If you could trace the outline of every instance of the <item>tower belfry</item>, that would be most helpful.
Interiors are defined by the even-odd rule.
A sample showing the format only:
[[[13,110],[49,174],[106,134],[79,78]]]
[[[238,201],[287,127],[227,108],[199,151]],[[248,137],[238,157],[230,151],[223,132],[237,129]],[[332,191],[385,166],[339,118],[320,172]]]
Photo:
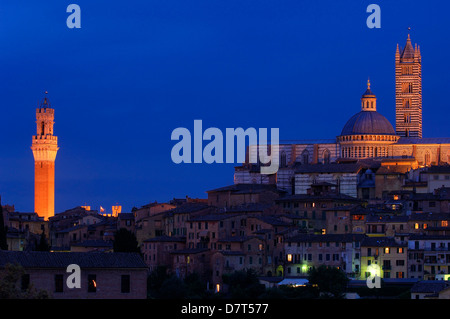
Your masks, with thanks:
[[[58,149],[57,142],[57,136],[53,136],[54,116],[54,110],[51,106],[47,97],[48,92],[45,92],[45,96],[36,110],[36,134],[32,138],[32,150],[35,162],[35,212],[46,220],[50,217],[54,216],[54,198],[55,189],[54,185],[55,175],[55,160]]]
[[[398,44],[395,56],[395,71],[396,93],[396,134],[402,137],[407,137],[422,138],[422,82],[420,46],[413,46],[411,41],[409,33],[404,49],[400,50]]]

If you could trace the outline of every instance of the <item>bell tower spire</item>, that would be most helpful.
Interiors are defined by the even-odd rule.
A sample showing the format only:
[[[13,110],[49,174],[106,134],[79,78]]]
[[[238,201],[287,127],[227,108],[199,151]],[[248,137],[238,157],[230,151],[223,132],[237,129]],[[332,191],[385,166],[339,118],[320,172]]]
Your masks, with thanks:
[[[404,50],[398,50],[398,44],[395,56],[396,107],[396,134],[403,137],[407,137],[422,138],[422,86],[421,57],[420,48],[417,44],[413,47],[409,32]]]
[[[31,147],[35,162],[35,212],[46,220],[50,217],[54,216],[54,190],[55,168],[55,160],[58,149],[57,140],[57,136],[53,136],[54,116],[54,110],[51,106],[47,94],[47,90],[44,97],[36,110],[36,135],[33,135]]]

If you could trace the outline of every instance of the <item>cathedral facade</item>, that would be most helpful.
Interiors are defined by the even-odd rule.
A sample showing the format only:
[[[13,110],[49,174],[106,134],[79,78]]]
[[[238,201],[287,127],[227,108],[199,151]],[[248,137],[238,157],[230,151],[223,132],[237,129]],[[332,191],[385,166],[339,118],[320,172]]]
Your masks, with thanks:
[[[402,167],[405,172],[411,169],[434,165],[450,164],[450,138],[422,138],[422,84],[420,47],[412,45],[409,34],[405,46],[401,48],[397,45],[395,61],[396,122],[395,127],[381,114],[377,110],[377,100],[368,81],[366,90],[361,97],[361,109],[347,121],[340,134],[335,139],[292,143],[279,143],[280,167],[277,173],[272,175],[261,175],[258,164],[251,164],[248,160],[241,166],[235,168],[234,181],[237,184],[261,183],[274,184],[292,194],[305,194],[312,183],[325,182],[338,186],[341,192],[357,197],[357,189],[351,185],[358,184],[362,169],[384,166],[391,167]],[[250,145],[247,156],[258,151],[256,146]]]

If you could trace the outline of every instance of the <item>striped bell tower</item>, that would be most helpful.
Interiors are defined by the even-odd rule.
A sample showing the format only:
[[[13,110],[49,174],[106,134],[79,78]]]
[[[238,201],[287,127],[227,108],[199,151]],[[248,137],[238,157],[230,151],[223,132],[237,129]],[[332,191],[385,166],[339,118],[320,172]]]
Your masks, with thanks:
[[[422,138],[422,83],[421,60],[420,46],[412,46],[409,33],[404,49],[399,49],[398,43],[395,56],[396,108],[396,134],[402,137]]]
[[[32,140],[32,150],[35,162],[35,212],[46,220],[50,217],[54,216],[55,188],[55,160],[58,149],[57,140],[57,136],[53,136],[54,114],[54,110],[51,106],[47,97],[47,92],[45,92],[46,95],[36,110],[36,117],[37,131]]]

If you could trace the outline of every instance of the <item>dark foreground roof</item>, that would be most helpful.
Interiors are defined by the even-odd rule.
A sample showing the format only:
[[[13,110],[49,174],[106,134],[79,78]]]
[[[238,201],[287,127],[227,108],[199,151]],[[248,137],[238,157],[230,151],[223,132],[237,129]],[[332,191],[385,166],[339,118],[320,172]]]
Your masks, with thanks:
[[[25,268],[67,268],[68,265],[72,264],[76,264],[82,268],[147,268],[147,266],[138,253],[110,253],[88,252],[49,252],[27,251],[0,251],[0,268],[6,267],[4,266],[9,263],[13,264],[17,263],[21,265]]]
[[[278,189],[276,185],[272,184],[233,184],[231,185],[211,190],[206,191],[207,193],[214,192],[227,192],[229,191],[238,194],[261,193],[267,191],[271,191],[277,193],[285,193],[285,191]]]
[[[418,282],[411,288],[411,292],[418,293],[438,293],[443,290],[449,287],[450,287],[450,283],[446,281],[430,280],[426,280]]]

